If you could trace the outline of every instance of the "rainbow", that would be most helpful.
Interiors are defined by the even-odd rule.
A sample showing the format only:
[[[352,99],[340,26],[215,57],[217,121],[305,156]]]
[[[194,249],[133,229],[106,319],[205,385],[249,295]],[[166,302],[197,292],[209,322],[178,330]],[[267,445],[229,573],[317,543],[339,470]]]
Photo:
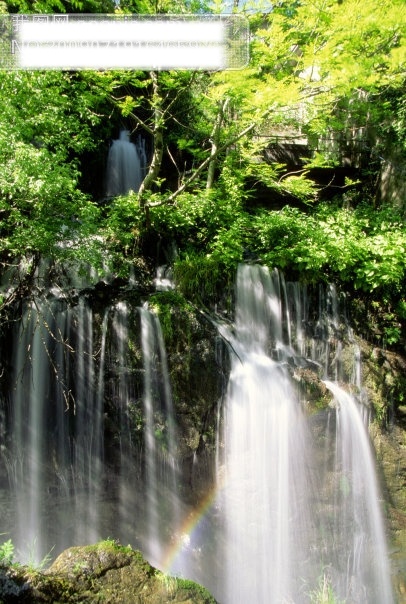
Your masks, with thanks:
[[[163,558],[163,569],[165,573],[170,573],[174,562],[179,553],[188,545],[194,532],[211,509],[222,487],[217,484],[204,496],[199,505],[186,515],[179,525],[171,542]]]

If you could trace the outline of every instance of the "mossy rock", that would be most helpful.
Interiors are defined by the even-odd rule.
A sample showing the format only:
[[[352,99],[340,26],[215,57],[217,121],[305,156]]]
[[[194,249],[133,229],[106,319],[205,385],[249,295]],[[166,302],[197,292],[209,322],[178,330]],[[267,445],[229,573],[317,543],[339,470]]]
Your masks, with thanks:
[[[141,553],[129,547],[123,547],[113,541],[105,541],[92,546],[73,547],[62,552],[49,569],[44,572],[31,571],[25,567],[15,566],[4,571],[0,576],[0,604],[18,603],[25,604],[72,604],[76,603],[109,604],[217,604],[211,595],[202,587],[190,581],[168,576],[154,568],[144,559]]]

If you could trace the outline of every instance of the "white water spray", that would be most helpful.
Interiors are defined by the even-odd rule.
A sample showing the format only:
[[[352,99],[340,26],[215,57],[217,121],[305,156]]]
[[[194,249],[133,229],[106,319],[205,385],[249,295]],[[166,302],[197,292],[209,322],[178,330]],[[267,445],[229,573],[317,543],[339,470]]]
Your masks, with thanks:
[[[147,554],[152,563],[159,566],[163,558],[165,536],[168,532],[168,526],[176,526],[178,522],[177,517],[177,469],[175,459],[176,430],[175,425],[165,347],[161,327],[158,317],[146,308],[140,308],[143,361],[144,371],[144,390],[143,399],[145,423],[144,432],[145,447],[147,515]]]
[[[23,553],[22,558],[24,562],[28,562],[30,557],[36,560],[43,548],[42,542],[43,526],[41,511],[45,480],[43,469],[46,456],[44,441],[45,428],[42,418],[44,414],[45,394],[49,387],[49,382],[39,369],[41,363],[46,363],[46,348],[49,343],[49,336],[40,317],[45,308],[40,304],[28,304],[21,323],[18,336],[19,347],[16,351],[13,363],[19,379],[13,393],[13,462],[10,467],[13,485],[15,489],[17,516],[25,519],[24,525],[19,523],[15,546]]]
[[[384,527],[374,461],[366,425],[363,419],[361,406],[351,394],[332,382],[326,381],[327,386],[334,396],[337,405],[335,471],[336,490],[331,539],[328,544],[331,567],[332,581],[339,596],[347,602],[355,602],[359,604],[390,604],[393,600]]]
[[[241,267],[238,277],[235,335],[231,338],[236,355],[232,361],[232,368],[225,406],[225,479],[223,501],[226,524],[226,577],[225,592],[219,600],[232,604],[251,602],[266,604],[271,602],[300,601],[300,590],[309,574],[308,535],[312,533],[312,520],[310,512],[311,474],[311,449],[303,412],[293,390],[288,375],[280,364],[269,357],[269,350],[281,348],[282,334],[280,283],[277,275],[271,276],[263,267]]]
[[[351,396],[332,381],[325,382],[337,401],[335,410],[324,411],[316,416],[307,416],[300,402],[301,392],[292,376],[298,367],[311,367],[335,380],[341,373],[340,323],[337,294],[334,287],[320,293],[319,317],[312,338],[306,338],[304,326],[308,320],[309,307],[306,295],[297,287],[285,283],[278,273],[256,266],[240,266],[237,279],[236,316],[234,330],[222,325],[220,331],[230,345],[232,364],[224,411],[224,455],[219,474],[222,494],[218,500],[224,519],[224,547],[220,546],[219,557],[224,556],[225,581],[217,580],[204,582],[223,604],[283,604],[287,603],[308,604],[320,596],[321,585],[338,601],[354,604],[392,604],[393,598],[376,474],[366,427],[359,408]],[[220,522],[217,539],[221,542],[222,526]],[[359,372],[355,363],[355,372],[359,386]]]
[[[137,192],[141,184],[145,167],[141,164],[145,162],[145,146],[139,144],[138,147],[130,141],[130,133],[126,129],[120,132],[120,138],[113,141],[108,154],[106,175],[106,196],[111,197],[128,194],[131,191]]]

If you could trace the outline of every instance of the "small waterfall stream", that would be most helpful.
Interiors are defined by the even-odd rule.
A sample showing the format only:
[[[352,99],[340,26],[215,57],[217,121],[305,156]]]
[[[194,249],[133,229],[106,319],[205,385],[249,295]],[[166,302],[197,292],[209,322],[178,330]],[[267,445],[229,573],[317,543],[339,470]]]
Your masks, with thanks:
[[[33,556],[36,557],[42,549],[41,537],[43,533],[41,523],[41,510],[45,487],[45,479],[43,471],[46,455],[44,432],[47,428],[42,419],[45,413],[45,396],[49,388],[49,375],[42,375],[39,364],[46,362],[47,349],[50,343],[48,330],[38,320],[38,314],[45,309],[29,304],[23,316],[17,333],[18,348],[15,352],[13,364],[19,379],[16,384],[12,399],[13,411],[12,426],[13,440],[12,455],[9,468],[10,481],[15,491],[15,499],[18,518],[26,518],[25,523],[19,524],[15,538],[17,548],[28,542]]]
[[[128,194],[131,190],[135,192],[139,190],[142,180],[145,174],[146,162],[145,141],[140,140],[137,146],[130,141],[130,134],[128,130],[121,130],[118,140],[114,140],[110,148],[107,160],[106,177],[106,196],[111,197]]]
[[[149,558],[153,564],[160,565],[164,554],[164,544],[168,526],[177,526],[177,483],[175,453],[176,433],[166,354],[161,327],[157,316],[145,308],[140,308],[142,339],[142,345],[144,360],[144,395],[143,399],[145,419],[144,435],[146,451],[146,480],[148,551]]]
[[[132,437],[130,423],[130,406],[132,398],[132,382],[129,367],[128,357],[129,353],[129,309],[127,303],[120,300],[111,310],[112,315],[110,349],[111,363],[116,370],[112,386],[112,394],[116,412],[118,447],[119,456],[117,473],[118,509],[118,524],[122,533],[129,531],[133,521],[132,503],[133,499],[133,485],[134,475],[132,453]]]
[[[335,383],[326,380],[327,386],[334,396],[337,405],[335,465],[336,471],[336,496],[332,538],[329,544],[329,553],[333,583],[337,585],[337,592],[349,602],[369,603],[392,602],[393,598],[391,589],[386,540],[379,500],[380,498],[371,446],[368,438],[367,425],[363,418],[362,407],[352,395],[341,388]]]

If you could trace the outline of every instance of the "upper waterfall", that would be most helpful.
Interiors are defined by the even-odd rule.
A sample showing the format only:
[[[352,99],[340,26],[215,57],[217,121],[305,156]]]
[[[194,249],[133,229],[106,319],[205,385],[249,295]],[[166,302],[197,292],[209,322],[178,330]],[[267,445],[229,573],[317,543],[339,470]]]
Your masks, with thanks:
[[[118,139],[113,141],[109,151],[107,162],[106,189],[106,196],[111,197],[128,194],[131,191],[137,192],[141,184],[145,167],[145,150],[141,140],[136,145],[130,141],[130,134],[128,130],[122,130]]]

